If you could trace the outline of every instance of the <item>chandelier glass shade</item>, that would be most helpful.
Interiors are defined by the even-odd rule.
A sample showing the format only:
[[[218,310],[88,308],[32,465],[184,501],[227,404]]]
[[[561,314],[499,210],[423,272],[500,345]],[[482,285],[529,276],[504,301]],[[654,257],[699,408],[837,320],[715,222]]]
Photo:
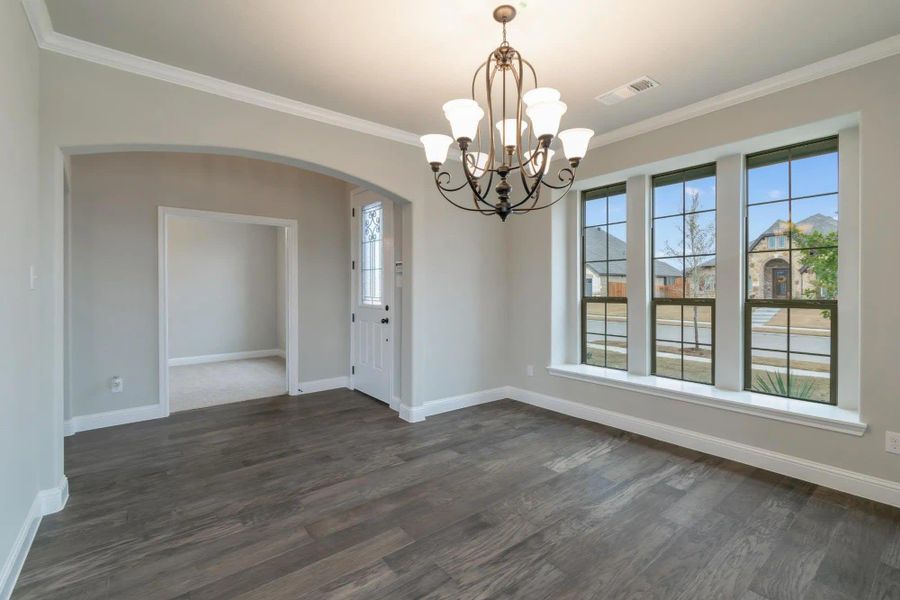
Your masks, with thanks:
[[[516,16],[515,7],[503,5],[495,9],[494,17],[503,27],[503,41],[476,70],[472,81],[471,98],[452,99],[443,105],[443,112],[450,125],[452,137],[444,134],[429,134],[421,137],[427,160],[432,169],[437,189],[452,204],[462,209],[488,215],[497,214],[504,222],[510,214],[521,214],[548,207],[560,199],[574,182],[576,169],[587,151],[593,131],[584,127],[558,131],[567,107],[556,88],[538,87],[535,69],[506,41],[506,24]],[[462,183],[454,182],[450,173],[442,169],[454,141],[461,152]],[[559,139],[568,163],[552,174],[551,162],[555,153],[550,147],[555,138]],[[473,197],[470,204],[452,197],[464,190]],[[521,182],[514,189],[512,181]]]

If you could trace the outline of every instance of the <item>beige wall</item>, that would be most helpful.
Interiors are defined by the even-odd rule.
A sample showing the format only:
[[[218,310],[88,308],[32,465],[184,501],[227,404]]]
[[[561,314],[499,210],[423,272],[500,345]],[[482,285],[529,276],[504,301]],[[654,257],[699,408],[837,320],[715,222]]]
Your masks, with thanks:
[[[274,226],[174,217],[169,219],[167,241],[169,359],[260,350],[281,349],[279,338],[277,256],[278,238],[283,229]]]
[[[782,453],[900,482],[900,457],[884,452],[885,430],[900,431],[900,403],[897,398],[900,376],[896,363],[900,326],[894,304],[883,300],[900,294],[900,285],[881,274],[891,272],[900,248],[895,226],[900,222],[900,205],[897,201],[896,166],[900,151],[900,57],[894,57],[591,151],[579,170],[580,179],[621,171],[634,172],[635,167],[734,143],[810,123],[858,112],[860,125],[861,175],[861,296],[862,308],[861,353],[861,416],[871,429],[861,438],[686,403],[638,393],[550,376],[542,368],[549,363],[551,343],[551,213],[546,211],[511,222],[508,241],[510,320],[508,347],[510,383],[518,387]],[[536,364],[535,377],[525,377],[525,365]],[[856,360],[855,356],[842,354],[842,360]]]
[[[255,215],[297,220],[299,227],[300,301],[299,325],[301,382],[346,375],[349,338],[346,309],[349,293],[346,266],[349,261],[349,230],[343,181],[277,163],[232,156],[151,152],[132,152],[73,156],[71,161],[72,265],[71,270],[72,328],[69,400],[73,417],[156,403],[158,397],[157,206],[165,206]],[[111,394],[107,382],[115,374],[126,380],[123,393]],[[274,343],[274,306],[271,326]],[[178,333],[170,339],[177,345]],[[274,270],[274,246],[271,255]]]
[[[429,375],[423,397],[425,402],[507,385],[505,354],[507,350],[507,267],[504,249],[508,223],[502,223],[498,217],[483,216],[460,210],[449,204],[434,189],[428,189],[425,216],[428,226],[428,239],[424,254],[426,272],[416,271],[426,289],[424,312],[428,317],[420,332],[427,342],[421,351]],[[428,185],[433,186],[429,172]]]
[[[0,130],[0,202],[4,214],[0,222],[0,388],[0,569],[5,565],[37,492],[58,483],[47,477],[52,437],[51,405],[41,387],[40,319],[47,316],[41,312],[41,290],[48,289],[48,281],[40,263],[38,180],[38,52],[20,3],[13,0],[3,0],[0,4]],[[38,290],[29,290],[29,265],[36,265]],[[3,581],[0,581],[0,597],[4,596]]]

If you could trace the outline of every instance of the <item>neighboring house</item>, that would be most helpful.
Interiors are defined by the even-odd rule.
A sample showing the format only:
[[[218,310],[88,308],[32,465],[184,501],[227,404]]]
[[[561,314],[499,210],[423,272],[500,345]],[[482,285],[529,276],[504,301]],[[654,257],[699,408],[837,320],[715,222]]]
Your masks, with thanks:
[[[592,227],[585,230],[584,247],[585,257],[599,262],[585,262],[584,296],[599,295],[617,297],[626,297],[626,242],[608,233],[600,227]],[[655,277],[654,284],[655,288],[680,285],[682,275],[680,271],[660,260],[655,260]],[[604,280],[608,273],[608,285]]]
[[[786,299],[790,296],[791,284],[805,298],[807,290],[815,290],[821,295],[816,282],[815,273],[802,266],[796,255],[792,269],[789,254],[790,223],[779,219],[771,225],[750,244],[748,259],[748,282],[753,298]],[[702,297],[706,289],[714,289],[715,279],[715,257],[697,265],[698,275],[694,278],[691,271],[687,271],[688,287],[695,286],[697,290],[688,290],[688,296]],[[680,297],[680,273],[665,262],[657,260],[655,286],[658,291],[661,286],[674,286],[672,293],[656,294],[667,297]],[[815,232],[828,233],[838,231],[838,222],[835,218],[820,214],[816,214],[796,223],[794,228],[803,233]],[[604,238],[602,232],[594,232],[590,237],[586,232],[586,245],[593,239],[599,245]],[[619,239],[610,236],[610,252],[613,253],[614,242],[624,245]],[[586,284],[590,276],[586,274]]]
[[[790,222],[777,220],[750,244],[748,259],[748,286],[752,296],[758,298],[785,299],[790,298],[791,285],[802,297],[806,297],[808,290],[816,290],[820,294],[814,273],[803,267],[795,255],[792,267],[789,255],[790,238]],[[835,218],[820,214],[815,214],[794,224],[795,228],[802,233],[817,232],[826,233],[837,232],[838,222]]]

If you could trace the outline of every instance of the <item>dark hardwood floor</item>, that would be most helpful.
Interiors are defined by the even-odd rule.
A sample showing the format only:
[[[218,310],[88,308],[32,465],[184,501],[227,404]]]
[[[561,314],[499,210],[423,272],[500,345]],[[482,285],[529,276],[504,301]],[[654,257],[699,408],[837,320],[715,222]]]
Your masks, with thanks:
[[[900,510],[702,454],[507,401],[445,414],[411,426],[374,400],[347,390],[269,399],[179,413],[167,419],[78,434],[66,440],[66,463],[72,496],[65,511],[44,519],[13,596],[17,599],[212,599],[385,598],[720,599],[763,600],[799,599],[846,600],[900,598]]]

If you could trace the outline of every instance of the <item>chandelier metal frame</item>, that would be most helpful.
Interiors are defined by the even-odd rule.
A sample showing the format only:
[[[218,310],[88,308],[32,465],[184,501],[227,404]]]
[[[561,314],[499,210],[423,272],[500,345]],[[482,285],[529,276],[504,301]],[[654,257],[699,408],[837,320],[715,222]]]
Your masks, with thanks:
[[[475,139],[460,137],[455,140],[460,151],[464,181],[455,186],[451,173],[441,168],[444,161],[429,159],[437,189],[448,202],[460,209],[487,215],[497,214],[504,222],[510,214],[522,214],[550,207],[560,200],[574,183],[576,170],[586,150],[592,131],[584,129],[568,131],[579,132],[584,144],[563,142],[569,164],[557,170],[553,181],[548,176],[554,151],[549,148],[557,135],[555,131],[534,135],[536,114],[525,110],[523,105],[528,104],[525,89],[526,80],[532,84],[535,92],[555,94],[554,104],[561,105],[561,111],[556,118],[556,130],[565,107],[559,100],[559,93],[549,88],[538,88],[536,69],[507,41],[506,26],[516,15],[515,7],[503,4],[494,10],[493,16],[502,26],[502,42],[475,71],[471,86],[471,100],[478,103],[479,79],[483,82],[484,98],[487,118],[486,123],[477,123]],[[467,206],[453,199],[451,195],[467,187],[471,192],[473,205]],[[514,188],[510,181],[518,172],[522,196],[512,201],[509,197]],[[550,201],[541,201],[541,188],[549,188]],[[454,141],[448,136],[422,136],[441,139],[448,145]],[[499,137],[493,130],[495,114],[502,119],[496,125]],[[526,111],[532,120],[532,127],[528,128],[525,119]],[[506,139],[512,128],[515,134],[515,141]],[[495,192],[497,199],[494,203],[488,198]],[[578,147],[579,151],[570,151],[570,147]],[[568,132],[558,134],[562,139]],[[527,128],[527,138],[522,136]]]

